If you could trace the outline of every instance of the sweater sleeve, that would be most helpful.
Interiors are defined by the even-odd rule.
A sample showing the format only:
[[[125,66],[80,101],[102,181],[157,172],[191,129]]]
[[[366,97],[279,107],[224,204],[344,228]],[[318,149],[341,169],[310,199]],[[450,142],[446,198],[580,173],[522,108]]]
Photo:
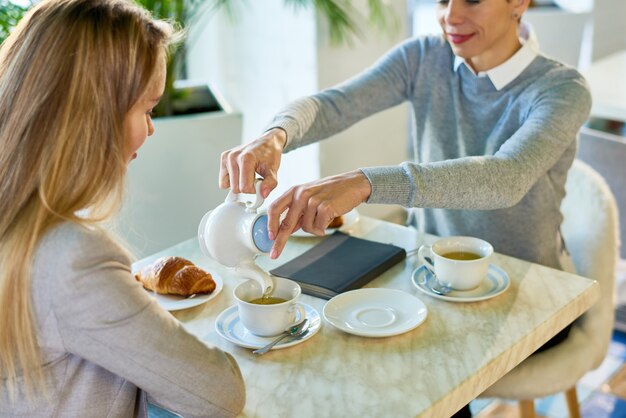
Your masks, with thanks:
[[[75,226],[65,227],[51,238],[44,240],[40,250],[39,266],[44,266],[48,272],[48,289],[62,340],[66,350],[134,383],[162,406],[185,416],[202,416],[229,417],[237,415],[243,408],[245,397],[243,380],[235,360],[228,354],[215,347],[208,346],[186,331],[176,319],[157,305],[131,275],[130,260],[124,251],[104,233]]]
[[[370,68],[341,84],[323,91],[317,94],[296,100],[276,115],[267,128],[278,127],[284,129],[287,134],[287,144],[284,150],[289,151],[331,136],[351,126],[364,118],[404,102],[410,96],[422,49],[420,40],[409,40],[391,50]]]
[[[425,163],[405,162],[398,166],[374,167],[361,169],[372,185],[372,192],[367,203],[399,204],[408,207],[487,210],[511,207],[518,203],[534,185],[540,177],[544,176],[576,139],[578,131],[588,116],[591,105],[591,97],[583,78],[577,75],[563,78],[549,86],[535,86],[540,93],[534,97],[527,116],[517,131],[492,155],[463,157],[454,159]]]

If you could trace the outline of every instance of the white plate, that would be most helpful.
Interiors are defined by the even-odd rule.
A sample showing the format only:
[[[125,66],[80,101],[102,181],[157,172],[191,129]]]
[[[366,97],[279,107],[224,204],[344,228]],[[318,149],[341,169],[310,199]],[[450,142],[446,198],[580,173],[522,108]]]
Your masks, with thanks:
[[[208,301],[216,297],[221,291],[223,287],[223,280],[212,273],[212,277],[216,284],[216,287],[212,293],[208,294],[198,294],[192,298],[187,298],[183,296],[159,294],[146,289],[149,295],[155,299],[160,306],[169,311],[174,311],[191,308],[207,302]]]
[[[433,292],[428,284],[431,281],[435,280],[434,275],[423,265],[414,271],[412,275],[412,282],[417,289],[432,297],[452,302],[471,302],[480,301],[492,298],[504,292],[510,286],[510,280],[506,272],[502,269],[494,264],[489,264],[488,273],[486,278],[477,288],[465,291],[454,290],[445,295],[440,295]]]
[[[327,302],[323,309],[323,317],[332,325],[345,332],[356,335],[368,337],[386,337],[405,333],[415,328],[427,318],[427,309],[423,302],[414,296],[402,291],[394,289],[367,288],[345,292],[334,297]]]
[[[245,348],[255,349],[263,347],[275,339],[275,337],[259,337],[249,332],[242,324],[239,317],[237,305],[234,305],[223,311],[217,318],[215,324],[215,328],[218,334],[225,339],[235,344]],[[317,310],[309,305],[299,302],[305,307],[306,316],[310,321],[309,329],[303,338],[293,339],[286,338],[275,345],[271,350],[276,350],[292,346],[298,344],[307,340],[317,333],[321,327],[321,319]]]
[[[333,233],[338,230],[345,232],[359,221],[360,217],[358,211],[355,209],[353,209],[347,213],[343,215],[343,225],[338,228],[329,228],[325,229],[325,235],[329,235]],[[316,235],[306,232],[301,229],[299,229],[292,234],[293,237],[315,237]]]

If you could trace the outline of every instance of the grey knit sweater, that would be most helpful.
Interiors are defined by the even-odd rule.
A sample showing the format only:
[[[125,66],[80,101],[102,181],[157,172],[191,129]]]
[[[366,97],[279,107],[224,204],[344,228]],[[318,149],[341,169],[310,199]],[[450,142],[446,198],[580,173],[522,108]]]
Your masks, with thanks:
[[[577,132],[589,115],[591,99],[586,83],[577,71],[545,57],[538,55],[518,77],[498,91],[488,77],[477,77],[464,64],[454,71],[454,55],[448,45],[440,36],[407,40],[392,50],[373,66],[345,83],[292,103],[269,124],[286,130],[288,139],[286,151],[326,138],[373,114],[406,101],[411,102],[414,119],[413,146],[416,151],[415,160],[394,166],[362,168],[371,183],[373,191],[367,203],[399,204],[409,208],[425,208],[426,231],[438,235],[469,235],[486,239],[494,245],[496,251],[556,268],[560,268],[557,235],[562,219],[560,208],[567,172],[575,156]],[[383,148],[385,138],[380,138]]]

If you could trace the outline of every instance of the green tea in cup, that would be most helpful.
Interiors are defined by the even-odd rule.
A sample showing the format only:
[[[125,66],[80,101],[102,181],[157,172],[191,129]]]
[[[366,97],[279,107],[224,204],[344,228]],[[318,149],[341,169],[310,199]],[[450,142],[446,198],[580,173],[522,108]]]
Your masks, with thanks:
[[[449,259],[456,260],[476,260],[482,258],[482,255],[471,252],[465,251],[451,251],[453,252],[448,252],[441,254],[441,256]]]
[[[437,240],[432,245],[422,245],[418,252],[418,258],[434,275],[440,284],[458,290],[470,290],[478,287],[487,275],[489,262],[493,252],[493,248],[491,244],[479,238],[463,236],[452,236]]]
[[[276,336],[283,333],[285,329],[304,320],[306,316],[305,306],[297,301],[301,291],[299,284],[291,280],[279,277],[272,277],[274,291],[269,295],[263,295],[260,283],[254,278],[239,284],[233,291],[233,295],[237,303],[238,312],[241,323],[250,333],[262,337]]]
[[[277,297],[269,296],[266,297],[264,296],[249,301],[249,303],[263,305],[270,305],[283,303],[287,301],[286,299]]]

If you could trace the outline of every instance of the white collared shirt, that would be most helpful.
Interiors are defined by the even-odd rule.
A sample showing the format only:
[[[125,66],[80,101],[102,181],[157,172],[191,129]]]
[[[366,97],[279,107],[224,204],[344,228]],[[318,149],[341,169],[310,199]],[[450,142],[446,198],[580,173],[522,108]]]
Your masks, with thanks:
[[[454,62],[454,71],[457,71],[461,64],[465,64],[467,68],[479,77],[489,77],[496,90],[501,90],[523,72],[539,53],[539,47],[537,39],[532,28],[529,24],[522,22],[520,26],[520,40],[522,47],[511,57],[503,63],[489,70],[476,73],[463,57],[456,56]]]

